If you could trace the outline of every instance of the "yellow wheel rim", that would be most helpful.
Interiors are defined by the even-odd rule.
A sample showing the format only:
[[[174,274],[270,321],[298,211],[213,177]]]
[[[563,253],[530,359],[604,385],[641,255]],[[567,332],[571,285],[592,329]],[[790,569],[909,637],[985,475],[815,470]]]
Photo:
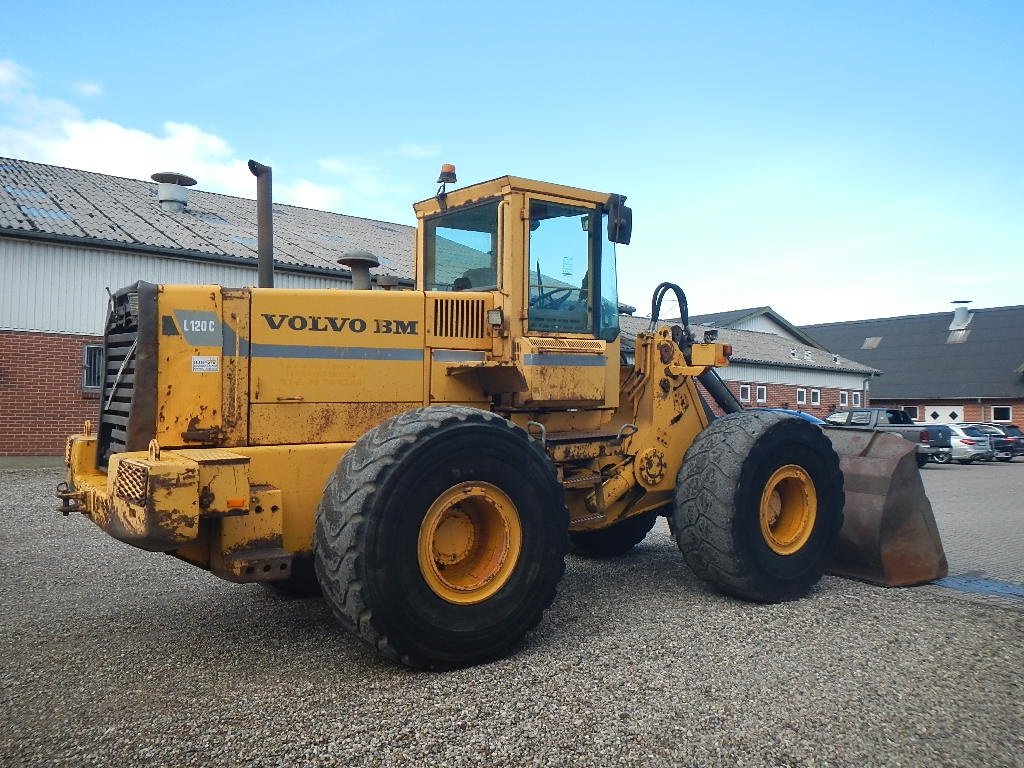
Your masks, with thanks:
[[[785,465],[774,472],[765,485],[760,502],[760,525],[763,538],[772,551],[780,555],[790,555],[800,550],[808,542],[815,523],[817,511],[817,496],[813,482],[806,470],[796,465]]]
[[[423,578],[432,591],[446,601],[458,604],[475,604],[490,598],[504,586],[516,566],[522,548],[522,529],[516,506],[502,490],[487,482],[469,481],[455,485],[444,493],[432,504],[421,523],[418,540],[418,561]]]

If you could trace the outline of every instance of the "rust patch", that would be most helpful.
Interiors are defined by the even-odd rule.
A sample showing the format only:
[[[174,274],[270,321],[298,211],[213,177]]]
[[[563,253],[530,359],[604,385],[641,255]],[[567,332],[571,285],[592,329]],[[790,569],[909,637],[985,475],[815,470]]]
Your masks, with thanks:
[[[208,484],[201,489],[199,496],[199,507],[205,511],[212,507],[215,497]]]
[[[318,410],[311,415],[309,419],[309,433],[311,438],[316,442],[323,440],[325,436],[329,434],[331,428],[334,424],[336,419],[336,410],[332,407],[328,406]]]
[[[269,535],[260,537],[245,541],[233,547],[223,550],[224,556],[240,559],[244,559],[244,554],[248,552],[254,554],[261,551],[265,552],[279,549],[281,545],[281,537],[276,535]]]

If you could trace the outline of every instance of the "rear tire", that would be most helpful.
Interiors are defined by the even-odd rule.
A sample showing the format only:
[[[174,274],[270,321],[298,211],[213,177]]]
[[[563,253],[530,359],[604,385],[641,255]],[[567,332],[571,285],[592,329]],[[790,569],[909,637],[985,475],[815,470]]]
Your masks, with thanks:
[[[384,655],[414,667],[442,669],[479,663],[507,654],[539,620],[553,600],[564,567],[568,521],[563,489],[547,456],[524,431],[495,414],[467,407],[435,406],[402,413],[370,430],[346,453],[326,487],[317,515],[314,540],[316,569],[327,600],[341,623]]]
[[[657,513],[653,511],[628,518],[605,529],[569,534],[570,551],[578,555],[594,559],[617,557],[625,554],[631,550],[645,538],[657,521]]]
[[[686,454],[678,476],[673,517],[678,544],[693,572],[723,592],[759,602],[774,602],[798,598],[819,581],[830,558],[843,522],[844,492],[838,456],[821,429],[801,419],[771,412],[740,412],[721,417],[698,435]]]
[[[941,464],[949,464],[952,460],[951,454],[946,453],[940,453],[932,456],[932,460],[936,463]]]

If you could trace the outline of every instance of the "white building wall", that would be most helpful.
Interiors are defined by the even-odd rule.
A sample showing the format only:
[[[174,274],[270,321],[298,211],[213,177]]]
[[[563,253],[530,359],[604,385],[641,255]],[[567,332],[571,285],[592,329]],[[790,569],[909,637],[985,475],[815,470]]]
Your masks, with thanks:
[[[254,285],[258,282],[255,258],[251,268],[150,255],[110,251],[0,237],[0,330],[38,331],[93,335],[101,335],[106,307],[108,287],[113,291],[142,280],[154,283],[179,284],[218,284],[231,287]],[[286,273],[275,271],[275,288],[324,288],[349,289],[351,281],[323,276]]]
[[[804,343],[783,327],[764,315],[758,315],[730,327],[739,330],[743,330],[774,334],[803,345]]]
[[[751,382],[821,388],[830,388],[854,390],[863,390],[865,377],[859,374],[773,366],[768,364],[756,365],[737,363],[716,370],[723,379],[729,381]]]

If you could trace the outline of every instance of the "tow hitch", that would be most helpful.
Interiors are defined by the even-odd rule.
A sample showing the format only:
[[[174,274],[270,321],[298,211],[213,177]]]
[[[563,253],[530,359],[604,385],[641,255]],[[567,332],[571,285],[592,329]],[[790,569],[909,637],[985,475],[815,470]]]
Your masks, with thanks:
[[[86,495],[84,491],[73,491],[65,480],[57,485],[57,497],[61,500],[61,504],[55,509],[66,516],[73,512],[85,512],[85,508],[83,505]]]

